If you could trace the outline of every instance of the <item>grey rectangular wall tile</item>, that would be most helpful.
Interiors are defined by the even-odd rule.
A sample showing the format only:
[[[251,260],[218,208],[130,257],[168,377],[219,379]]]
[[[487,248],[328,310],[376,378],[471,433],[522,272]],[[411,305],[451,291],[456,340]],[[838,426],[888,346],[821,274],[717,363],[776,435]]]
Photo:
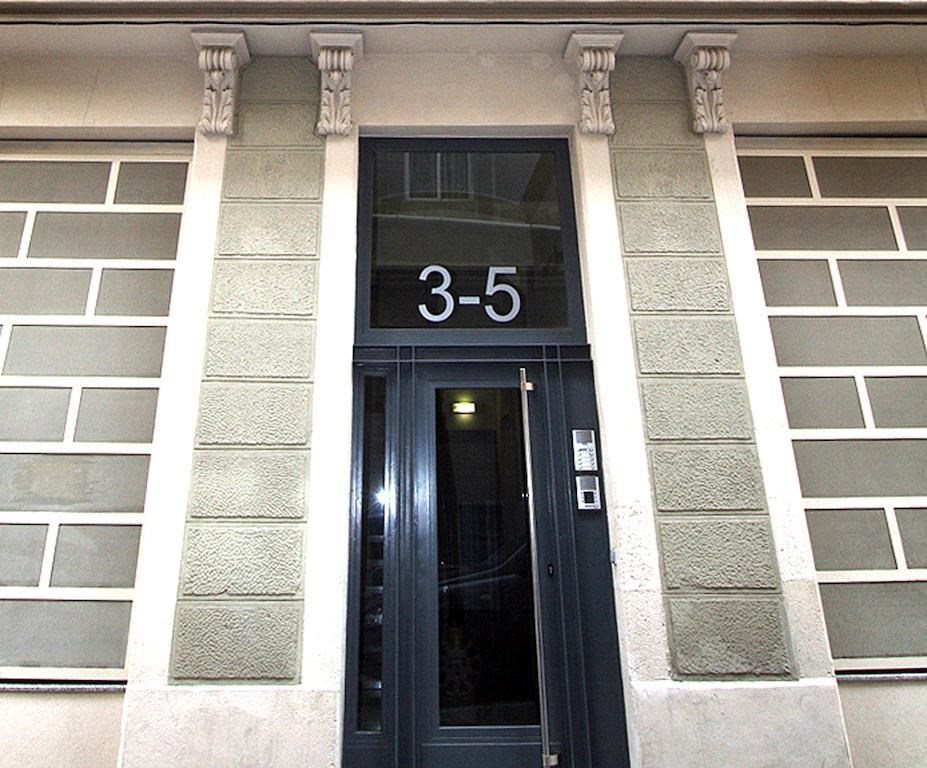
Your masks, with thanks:
[[[58,212],[40,211],[37,215],[28,254],[29,258],[102,258],[170,260],[175,258],[180,224],[180,213],[70,212]]]
[[[45,541],[48,525],[0,524],[0,586],[37,586],[39,582]]]
[[[759,260],[758,263],[767,306],[836,306],[836,301],[828,265],[825,260]]]
[[[927,427],[927,377],[867,377],[865,381],[871,404],[876,427]]]
[[[746,197],[812,197],[803,157],[769,156],[739,156],[738,162],[744,193]]]
[[[312,262],[245,261],[219,261],[215,268],[212,304],[213,311],[219,314],[245,314],[313,316],[315,312],[317,271],[317,264]]]
[[[320,208],[315,204],[282,204],[226,203],[221,208],[217,249],[219,255],[253,255],[258,256],[317,255]]]
[[[227,518],[231,517],[299,519],[305,515],[308,471],[308,452],[272,451],[251,452],[222,450],[218,451],[196,451],[194,460],[190,507],[190,515],[195,518]]]
[[[790,428],[851,428],[864,426],[863,418],[855,382],[852,378],[803,378],[782,378],[781,382]]]
[[[692,373],[697,374],[738,373],[741,367],[736,329],[733,318],[673,317],[649,317],[634,319],[634,327],[641,373]]]
[[[189,526],[186,535],[181,591],[183,595],[204,596],[270,596],[293,595],[300,591],[302,584],[303,542],[302,526],[289,525],[235,526]]]
[[[787,675],[790,671],[790,660],[780,599],[689,599],[670,599],[671,647],[676,669],[683,675],[711,676],[724,675]]]
[[[628,254],[662,254],[667,253],[696,254],[721,253],[721,241],[714,204],[670,202],[619,203],[619,213],[623,251]]]
[[[155,316],[167,316],[169,312],[174,271],[169,269],[145,270],[117,269],[104,269],[102,273],[98,297],[95,309],[96,315]]]
[[[98,667],[119,669],[124,666],[131,603],[120,601],[83,601],[1,600],[0,605],[0,666]]]
[[[91,270],[79,269],[56,269],[8,268],[0,270],[0,313],[46,315],[84,314],[91,275]]]
[[[253,59],[242,73],[241,96],[242,101],[247,103],[273,101],[299,101],[311,103],[318,99],[319,85],[319,71],[306,56],[283,57],[259,56]]]
[[[144,455],[0,454],[0,511],[51,511],[74,512],[143,512],[148,470],[149,457]]]
[[[821,570],[884,569],[892,569],[896,567],[884,511],[880,509],[840,509],[836,510],[806,510],[806,516],[816,569]]]
[[[896,515],[907,565],[912,568],[927,568],[927,509],[896,509]]]
[[[685,76],[681,67],[669,57],[641,56],[621,56],[617,58],[615,68],[610,77],[612,99],[616,102],[616,112],[620,112],[628,102],[653,101],[674,101],[684,102],[686,98]]]
[[[200,418],[197,433],[198,442],[203,445],[269,445],[290,446],[307,444],[311,415],[311,387],[306,385],[203,383],[200,405]]]
[[[896,250],[896,245],[887,208],[855,206],[749,206],[748,210],[756,249],[763,250]]]
[[[813,158],[815,173],[822,196],[838,198],[885,198],[927,197],[927,158],[910,156],[899,157],[827,156]]]
[[[635,311],[727,311],[730,307],[729,295],[724,261],[720,259],[680,258],[658,258],[643,257],[626,260],[631,307]]]
[[[21,238],[26,216],[25,212],[0,212],[0,258],[15,258],[18,254]]]
[[[121,525],[62,525],[59,529],[51,576],[51,587],[100,587],[131,588],[134,584],[141,526]]]
[[[764,520],[688,520],[663,522],[659,525],[667,589],[772,589],[779,585],[773,561],[773,550],[769,524]]]
[[[153,433],[158,394],[158,389],[83,388],[81,395],[74,439],[79,442],[151,442]]]
[[[277,321],[267,320],[228,320],[212,319],[208,326],[205,371],[206,377],[259,378],[308,378],[312,377],[314,323],[298,320]]]
[[[689,380],[646,380],[641,383],[646,428],[648,437],[653,440],[694,439],[749,439],[753,434],[745,383],[741,381]]]
[[[165,333],[165,327],[89,327],[67,326],[13,326],[3,373],[19,375],[106,376],[160,377]]]
[[[771,317],[770,324],[778,362],[782,366],[917,365],[927,364],[927,357],[917,320],[913,317]]]
[[[299,629],[302,618],[301,602],[277,602],[220,603],[184,602],[179,603],[175,623],[172,674],[175,679],[291,680],[297,677],[299,666]]]
[[[224,178],[224,193],[227,198],[300,199],[318,200],[321,195],[322,165],[323,156],[322,152],[304,152],[292,150],[265,150],[234,151],[227,154]]]
[[[188,167],[188,162],[129,162],[123,161],[120,166],[115,195],[115,203],[150,204],[168,204],[183,205]]]
[[[105,199],[110,169],[110,162],[68,161],[0,161],[0,202],[103,203]]]
[[[688,446],[652,448],[651,459],[656,505],[660,512],[761,510],[765,508],[765,497],[756,449],[751,446]]]
[[[803,495],[807,498],[818,497],[857,497],[927,495],[927,440],[874,440],[792,441]]]
[[[673,152],[636,152],[624,151],[613,154],[613,166],[618,196],[624,198],[674,198],[711,199],[712,189],[705,153]]]
[[[820,584],[822,602],[832,653],[835,658],[914,656],[927,656],[927,583],[896,583]]]
[[[614,105],[613,113],[616,130],[610,141],[615,146],[650,147],[704,147],[703,138],[691,130],[691,119],[688,105],[681,100],[677,103],[619,103]]]
[[[245,101],[241,106],[239,112],[239,132],[231,141],[232,146],[267,146],[322,147],[322,141],[314,133],[317,118],[316,105],[307,103],[274,104],[266,103],[256,104]]]
[[[838,265],[847,301],[850,306],[894,306],[927,305],[927,260],[840,260]]]
[[[66,419],[71,390],[63,388],[19,387],[0,388],[0,440],[15,441],[58,441],[63,439]]]

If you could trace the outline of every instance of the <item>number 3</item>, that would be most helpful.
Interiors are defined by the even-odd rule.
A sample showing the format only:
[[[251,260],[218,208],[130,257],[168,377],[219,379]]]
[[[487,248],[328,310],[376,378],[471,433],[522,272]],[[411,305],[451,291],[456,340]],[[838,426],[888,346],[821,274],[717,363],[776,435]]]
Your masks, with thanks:
[[[443,278],[440,285],[431,289],[431,294],[441,296],[445,302],[444,310],[438,314],[431,313],[425,303],[418,304],[418,309],[423,318],[431,322],[438,323],[447,320],[453,312],[455,303],[453,297],[447,290],[451,284],[451,275],[445,267],[433,264],[424,268],[419,275],[419,280],[424,281],[433,273],[437,273]]]
[[[496,275],[514,275],[518,273],[516,267],[501,267],[491,266],[488,270],[485,295],[490,296],[501,292],[507,294],[511,298],[512,306],[506,314],[499,314],[489,303],[484,308],[487,314],[493,321],[504,323],[512,321],[519,313],[521,306],[520,295],[513,286],[506,284],[496,284]]]

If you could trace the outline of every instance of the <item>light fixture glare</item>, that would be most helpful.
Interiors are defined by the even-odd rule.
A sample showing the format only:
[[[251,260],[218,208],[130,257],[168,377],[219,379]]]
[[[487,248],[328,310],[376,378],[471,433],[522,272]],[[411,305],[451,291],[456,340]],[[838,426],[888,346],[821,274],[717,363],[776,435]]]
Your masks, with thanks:
[[[476,405],[474,402],[466,401],[457,401],[452,404],[452,411],[456,414],[474,414],[476,411]]]

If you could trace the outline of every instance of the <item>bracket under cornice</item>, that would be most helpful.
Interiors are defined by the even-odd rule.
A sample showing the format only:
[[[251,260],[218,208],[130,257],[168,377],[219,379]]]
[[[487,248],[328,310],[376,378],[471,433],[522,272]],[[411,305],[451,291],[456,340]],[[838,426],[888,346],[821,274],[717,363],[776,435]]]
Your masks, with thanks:
[[[311,32],[310,37],[310,45],[313,57],[321,75],[321,86],[319,110],[316,131],[320,136],[350,134],[353,124],[351,105],[352,74],[355,64],[363,56],[363,36],[358,32]]]
[[[205,135],[223,135],[230,136],[234,134],[240,71],[250,60],[250,53],[244,33],[239,31],[200,30],[192,32],[192,38],[199,52],[199,67],[204,73],[205,84],[201,119],[198,124],[198,130]]]
[[[612,135],[615,130],[609,91],[609,76],[615,66],[616,52],[624,36],[617,32],[584,32],[571,35],[564,54],[565,61],[578,68],[580,81],[580,128],[583,133]]]
[[[690,100],[693,131],[700,134],[709,133],[725,133],[729,127],[724,107],[722,80],[724,72],[730,67],[730,49],[736,38],[736,34],[727,32],[705,33],[686,33],[673,58],[685,68]]]

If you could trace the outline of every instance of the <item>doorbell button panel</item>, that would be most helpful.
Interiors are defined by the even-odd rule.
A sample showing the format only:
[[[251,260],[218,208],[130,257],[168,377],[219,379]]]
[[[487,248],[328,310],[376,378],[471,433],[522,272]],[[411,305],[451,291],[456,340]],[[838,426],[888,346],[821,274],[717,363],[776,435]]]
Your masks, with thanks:
[[[601,509],[599,484],[598,476],[576,476],[577,504],[579,510],[597,510]]]
[[[572,435],[574,466],[575,471],[580,472],[590,471],[594,472],[598,470],[597,454],[595,444],[595,431],[587,429],[572,430]]]

